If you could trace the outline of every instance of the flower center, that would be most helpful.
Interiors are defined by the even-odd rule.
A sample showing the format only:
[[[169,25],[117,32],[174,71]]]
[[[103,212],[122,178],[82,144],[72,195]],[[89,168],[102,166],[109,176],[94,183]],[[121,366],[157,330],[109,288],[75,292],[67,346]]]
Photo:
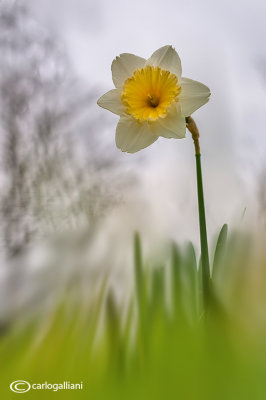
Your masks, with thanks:
[[[126,107],[127,113],[135,118],[139,121],[154,121],[161,117],[162,119],[167,115],[169,107],[172,103],[178,101],[178,96],[181,90],[181,86],[179,85],[177,76],[173,74],[169,71],[163,70],[159,67],[147,66],[143,68],[135,70],[132,76],[125,81],[122,93],[121,98]]]
[[[151,107],[156,108],[159,104],[160,100],[159,97],[152,94],[148,94],[147,97],[147,104]]]

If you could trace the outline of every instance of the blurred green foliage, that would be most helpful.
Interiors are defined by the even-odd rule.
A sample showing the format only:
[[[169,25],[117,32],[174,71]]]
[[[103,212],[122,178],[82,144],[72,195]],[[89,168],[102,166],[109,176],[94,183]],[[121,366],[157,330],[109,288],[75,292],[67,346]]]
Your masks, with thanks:
[[[31,382],[44,382],[57,383],[68,381],[75,383],[83,382],[84,390],[32,390],[22,395],[28,398],[46,398],[55,394],[56,398],[125,399],[231,399],[264,399],[266,395],[266,317],[265,274],[266,260],[264,250],[255,249],[249,235],[235,232],[228,235],[226,224],[220,231],[213,256],[212,268],[211,293],[207,309],[203,309],[202,277],[201,264],[191,243],[182,249],[174,243],[171,247],[171,255],[164,265],[150,266],[144,259],[139,234],[134,237],[135,282],[134,290],[127,305],[117,301],[114,290],[108,286],[108,276],[104,278],[97,297],[93,303],[85,304],[76,296],[74,301],[70,292],[64,301],[56,310],[14,327],[2,334],[0,342],[2,399],[7,399],[20,395],[10,392],[9,385],[12,381],[22,379]]]

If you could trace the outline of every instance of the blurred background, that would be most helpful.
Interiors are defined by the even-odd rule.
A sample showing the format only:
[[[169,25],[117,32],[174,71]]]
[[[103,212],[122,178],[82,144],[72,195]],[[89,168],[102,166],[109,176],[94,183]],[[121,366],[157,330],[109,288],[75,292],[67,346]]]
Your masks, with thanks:
[[[147,58],[159,47],[172,43],[181,58],[184,76],[202,82],[210,87],[212,95],[209,103],[195,113],[194,117],[200,129],[208,230],[210,242],[225,221],[233,225],[245,224],[258,231],[266,227],[266,207],[265,119],[266,111],[266,57],[264,48],[266,5],[262,0],[245,1],[177,0],[94,1],[80,0],[0,1],[0,214],[0,328],[4,331],[11,321],[42,307],[49,307],[77,281],[82,283],[85,296],[92,296],[101,276],[108,272],[118,298],[124,298],[131,286],[132,270],[132,237],[134,230],[141,232],[146,252],[159,263],[169,239],[184,243],[190,239],[199,249],[196,186],[193,144],[189,134],[185,140],[160,139],[150,147],[134,155],[122,154],[115,146],[115,128],[119,118],[98,107],[96,101],[104,93],[113,88],[110,68],[112,60],[121,53],[128,52]]]

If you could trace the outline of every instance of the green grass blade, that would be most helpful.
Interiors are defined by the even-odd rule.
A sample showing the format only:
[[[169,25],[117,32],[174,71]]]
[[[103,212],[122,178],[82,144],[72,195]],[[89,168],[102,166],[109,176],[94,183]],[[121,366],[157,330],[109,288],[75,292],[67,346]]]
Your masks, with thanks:
[[[228,229],[228,225],[224,224],[220,232],[217,240],[216,247],[214,255],[212,271],[212,277],[215,281],[216,280],[219,273],[219,270],[222,263],[225,252],[225,249],[227,241]]]

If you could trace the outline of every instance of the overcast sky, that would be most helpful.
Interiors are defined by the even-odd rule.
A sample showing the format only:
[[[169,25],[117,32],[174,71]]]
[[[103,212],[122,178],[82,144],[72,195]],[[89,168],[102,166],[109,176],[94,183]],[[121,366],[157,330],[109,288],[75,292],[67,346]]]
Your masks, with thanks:
[[[265,161],[266,139],[265,125],[266,109],[266,55],[265,48],[266,26],[266,2],[262,0],[182,0],[130,0],[29,0],[30,7],[42,25],[59,36],[64,42],[74,68],[87,85],[96,87],[95,99],[113,87],[110,68],[113,58],[123,52],[133,53],[148,58],[155,49],[167,44],[172,44],[180,55],[183,67],[183,75],[202,82],[210,87],[212,94],[210,102],[194,114],[200,129],[209,230],[213,231],[224,222],[240,219],[243,209],[247,206],[247,215],[252,215],[254,200],[257,196],[257,179]],[[143,195],[147,200],[150,218],[154,217],[169,234],[177,238],[197,235],[194,158],[192,140],[187,134],[187,139],[178,141],[162,139],[140,153],[147,160],[141,174],[143,178]],[[109,114],[110,137],[114,138],[117,116]],[[102,114],[108,112],[95,105],[95,113]],[[125,155],[125,159],[138,160],[139,155]]]

